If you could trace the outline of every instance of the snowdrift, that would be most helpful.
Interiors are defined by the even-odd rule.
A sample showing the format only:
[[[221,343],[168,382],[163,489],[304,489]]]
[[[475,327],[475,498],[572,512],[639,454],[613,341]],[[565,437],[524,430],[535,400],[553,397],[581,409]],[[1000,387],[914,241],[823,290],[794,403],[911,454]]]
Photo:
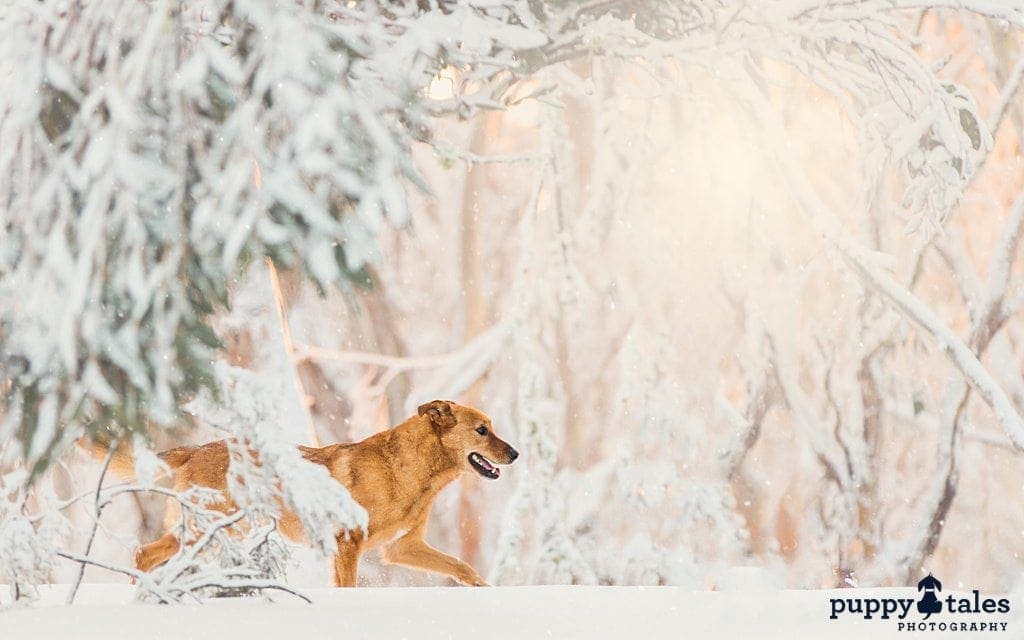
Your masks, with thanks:
[[[1012,597],[1009,615],[961,616],[947,614],[930,619],[947,623],[993,621],[1007,624],[1006,631],[978,633],[900,631],[895,620],[829,619],[831,597],[917,598],[914,589],[851,589],[831,591],[693,591],[672,587],[597,587],[551,586],[482,588],[403,588],[305,589],[313,605],[279,593],[267,598],[219,599],[200,605],[176,607],[134,603],[135,590],[128,585],[83,585],[74,607],[62,605],[66,586],[47,587],[36,605],[0,612],[0,638],[34,638],[74,637],[79,640],[121,638],[238,638],[253,639],[322,638],[425,639],[440,638],[558,638],[721,638],[726,639],[767,638],[890,638],[967,637],[1020,638],[1024,601],[1019,594]],[[921,621],[915,611],[906,620]]]

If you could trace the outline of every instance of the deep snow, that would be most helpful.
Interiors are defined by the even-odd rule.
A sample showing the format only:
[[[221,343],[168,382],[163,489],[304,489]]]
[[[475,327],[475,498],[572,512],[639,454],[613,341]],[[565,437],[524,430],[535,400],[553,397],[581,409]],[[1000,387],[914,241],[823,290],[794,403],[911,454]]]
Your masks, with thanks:
[[[30,639],[65,637],[80,639],[147,638],[230,638],[288,640],[333,638],[414,639],[447,638],[583,638],[590,639],[609,638],[869,638],[987,637],[1005,639],[1022,637],[1024,599],[1014,596],[1010,615],[984,617],[1009,622],[1008,631],[982,634],[898,632],[894,621],[828,620],[830,597],[915,597],[914,589],[851,589],[836,591],[693,591],[672,587],[591,587],[557,586],[470,588],[400,588],[310,589],[303,592],[314,600],[312,606],[285,594],[273,595],[274,604],[260,598],[214,600],[206,604],[180,607],[134,604],[135,589],[128,585],[83,584],[75,606],[62,606],[66,586],[45,587],[39,604],[0,612],[0,638]]]

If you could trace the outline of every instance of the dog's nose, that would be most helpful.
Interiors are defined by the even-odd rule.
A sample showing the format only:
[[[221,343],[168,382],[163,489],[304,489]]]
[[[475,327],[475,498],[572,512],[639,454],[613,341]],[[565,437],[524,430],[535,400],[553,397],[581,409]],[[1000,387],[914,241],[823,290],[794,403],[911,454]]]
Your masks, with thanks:
[[[514,462],[519,456],[519,452],[513,448],[510,447],[508,452],[509,462],[510,463]]]

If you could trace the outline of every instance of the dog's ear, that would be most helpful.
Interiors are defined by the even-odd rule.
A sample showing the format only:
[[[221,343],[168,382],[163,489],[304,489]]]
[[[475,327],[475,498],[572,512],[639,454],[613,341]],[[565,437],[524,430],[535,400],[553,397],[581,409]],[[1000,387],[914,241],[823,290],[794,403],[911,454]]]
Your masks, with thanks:
[[[442,400],[435,400],[417,407],[419,416],[428,416],[433,427],[439,431],[454,427],[457,421],[452,411],[450,402]]]

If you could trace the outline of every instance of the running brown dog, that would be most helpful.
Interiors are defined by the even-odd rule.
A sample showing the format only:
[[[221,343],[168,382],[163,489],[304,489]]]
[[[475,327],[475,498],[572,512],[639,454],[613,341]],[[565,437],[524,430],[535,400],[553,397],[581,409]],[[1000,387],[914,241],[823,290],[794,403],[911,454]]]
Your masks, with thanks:
[[[369,517],[368,530],[337,533],[337,554],[334,561],[335,586],[355,586],[359,560],[363,552],[381,547],[383,561],[447,575],[463,585],[486,586],[484,579],[469,565],[428,545],[424,538],[431,506],[439,491],[469,469],[486,478],[497,479],[501,472],[494,464],[511,464],[520,455],[513,447],[494,434],[491,420],[477,409],[439,399],[420,406],[417,414],[395,427],[356,443],[335,444],[320,448],[299,447],[306,459],[326,467],[334,479],[348,488],[355,500],[367,510]],[[228,447],[224,440],[198,446],[178,447],[158,455],[172,469],[174,490],[183,491],[195,485],[217,489],[227,496]],[[168,561],[180,548],[180,541],[172,531],[155,541],[141,546],[136,553],[136,568],[146,572]],[[283,509],[278,528],[289,539],[305,542],[305,535],[296,515]],[[125,476],[132,473],[132,460],[127,451],[117,451],[112,460],[111,468]],[[231,513],[236,507],[229,497],[217,510]]]

